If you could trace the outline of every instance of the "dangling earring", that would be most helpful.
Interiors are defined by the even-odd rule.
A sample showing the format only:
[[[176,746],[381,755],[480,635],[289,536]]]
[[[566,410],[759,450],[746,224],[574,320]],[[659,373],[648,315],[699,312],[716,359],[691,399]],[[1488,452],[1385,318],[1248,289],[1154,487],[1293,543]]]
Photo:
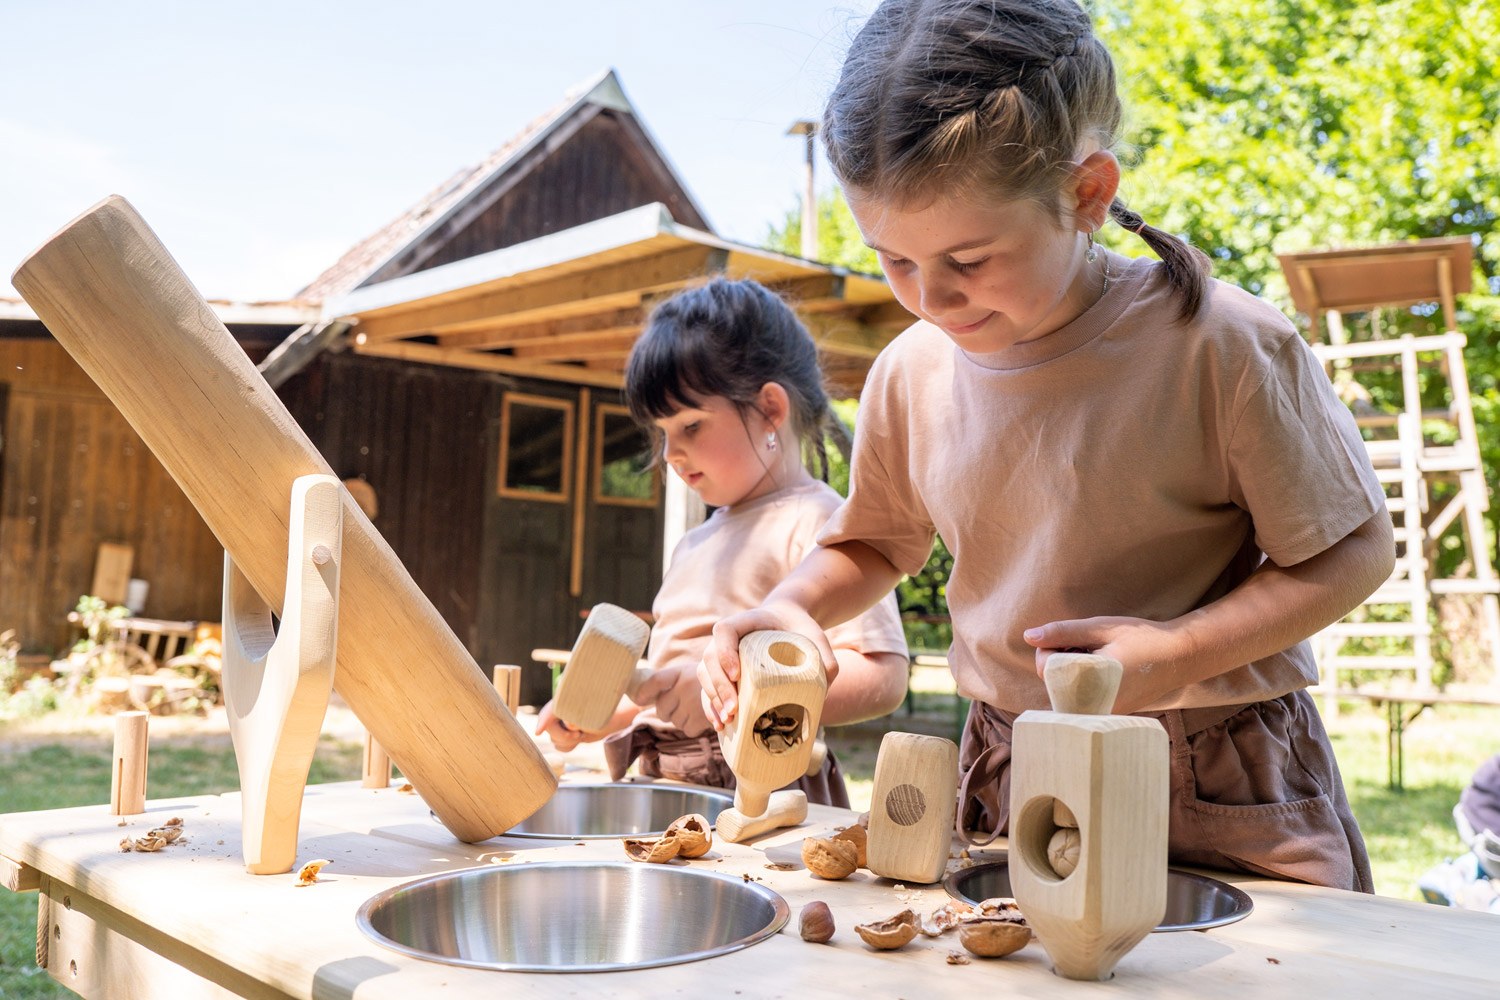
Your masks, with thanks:
[[[1092,232],[1087,233],[1087,244],[1085,254],[1085,258],[1087,262],[1092,263],[1097,260],[1098,252],[1096,248]]]
[[[766,445],[766,449],[771,452],[775,452],[778,448],[778,441],[775,431],[767,432]]]

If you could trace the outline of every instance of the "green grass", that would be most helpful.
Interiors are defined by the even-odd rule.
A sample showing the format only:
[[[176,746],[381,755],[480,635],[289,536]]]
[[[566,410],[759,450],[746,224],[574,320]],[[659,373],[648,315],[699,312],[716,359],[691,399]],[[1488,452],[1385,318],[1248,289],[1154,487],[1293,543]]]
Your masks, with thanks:
[[[19,752],[0,752],[0,813],[107,803],[110,795],[110,753],[68,743],[37,745]],[[47,1000],[77,996],[34,965],[37,894],[0,891],[0,1000]],[[204,746],[201,740],[180,746],[153,741],[148,766],[148,796],[152,798],[210,794],[238,790],[235,756],[221,740]],[[362,746],[325,737],[320,744],[310,772],[310,784],[359,778]]]

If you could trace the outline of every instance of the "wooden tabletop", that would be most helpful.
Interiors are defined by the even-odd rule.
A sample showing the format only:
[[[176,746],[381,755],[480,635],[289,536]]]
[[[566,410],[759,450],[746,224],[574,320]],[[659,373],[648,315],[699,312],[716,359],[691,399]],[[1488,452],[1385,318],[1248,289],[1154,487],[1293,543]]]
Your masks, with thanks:
[[[1285,994],[1320,997],[1495,997],[1500,977],[1494,958],[1500,927],[1492,915],[1294,884],[1223,875],[1253,896],[1254,912],[1240,922],[1207,932],[1155,933],[1122,959],[1110,984],[1068,982],[1054,975],[1038,941],[1007,958],[949,965],[945,957],[961,950],[953,935],[920,937],[896,952],[872,952],[856,937],[854,924],[889,917],[907,907],[929,912],[947,898],[940,886],[904,886],[861,871],[841,882],[817,881],[804,870],[772,870],[767,863],[797,860],[800,839],[852,822],[852,812],[813,806],[803,827],[770,834],[749,845],[716,844],[709,854],[686,864],[759,880],[785,897],[793,918],[783,932],[749,948],[703,961],[628,972],[550,975],[476,970],[406,957],[364,938],[353,919],[360,904],[382,890],[425,875],[480,865],[568,859],[624,859],[619,841],[544,842],[499,838],[474,846],[456,841],[415,794],[344,783],[307,788],[298,859],[331,858],[317,884],[298,888],[295,875],[251,876],[242,867],[237,794],[151,801],[146,815],[119,820],[102,805],[0,816],[0,854],[40,873],[48,971],[84,996],[361,998],[622,996],[725,995],[813,998],[880,997],[1080,996],[1251,997]],[[118,842],[174,816],[184,819],[186,840],[153,854],[121,853]],[[806,943],[797,935],[797,913],[815,898],[831,906],[838,932],[825,946]]]

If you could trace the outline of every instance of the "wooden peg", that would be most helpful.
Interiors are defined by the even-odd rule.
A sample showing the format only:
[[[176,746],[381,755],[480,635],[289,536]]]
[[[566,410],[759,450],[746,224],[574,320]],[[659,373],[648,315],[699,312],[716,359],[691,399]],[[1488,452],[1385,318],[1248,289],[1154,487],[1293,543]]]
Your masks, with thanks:
[[[366,732],[364,742],[362,760],[362,787],[382,789],[389,787],[391,774],[391,764],[389,756],[370,733]]]
[[[1090,654],[1053,654],[1043,670],[1054,711],[1027,711],[1016,719],[1013,732],[1009,866],[1012,891],[1059,974],[1074,980],[1108,979],[1119,959],[1155,928],[1165,915],[1167,882],[1168,749],[1166,733],[1155,719],[1099,714],[1112,708],[1122,671],[1119,662]]]
[[[770,794],[766,808],[759,816],[748,817],[737,809],[732,808],[721,811],[715,821],[715,828],[720,838],[732,843],[741,843],[770,830],[798,825],[806,820],[808,805],[805,792],[796,789],[776,791]]]
[[[553,700],[553,712],[570,727],[592,731],[602,730],[617,709],[622,695],[634,696],[640,685],[650,674],[650,669],[637,666],[649,640],[650,626],[631,612],[611,604],[601,603],[593,607],[573,647]]]
[[[492,680],[496,689],[510,712],[514,716],[518,713],[520,705],[521,673],[522,668],[517,665],[494,665]]]
[[[867,853],[869,870],[877,875],[906,882],[934,883],[943,877],[951,845],[958,787],[958,748],[952,741],[939,737],[891,731],[884,736],[878,753],[872,791]]]
[[[826,674],[817,649],[810,640],[794,633],[768,630],[748,633],[739,644],[740,668],[737,712],[719,736],[726,764],[736,776],[735,808],[747,817],[759,816],[767,809],[769,794],[805,776],[813,749],[827,688]]]
[[[327,475],[298,476],[292,486],[286,589],[279,634],[272,627],[270,608],[250,584],[227,552],[225,559],[222,675],[228,722],[239,770],[242,812],[242,851],[247,870],[256,875],[288,872],[294,865],[302,796],[332,687],[337,640],[338,592],[342,526],[342,500],[339,480]]]
[[[118,713],[115,718],[115,734],[113,755],[110,815],[136,815],[144,812],[147,773],[149,713],[140,711]]]

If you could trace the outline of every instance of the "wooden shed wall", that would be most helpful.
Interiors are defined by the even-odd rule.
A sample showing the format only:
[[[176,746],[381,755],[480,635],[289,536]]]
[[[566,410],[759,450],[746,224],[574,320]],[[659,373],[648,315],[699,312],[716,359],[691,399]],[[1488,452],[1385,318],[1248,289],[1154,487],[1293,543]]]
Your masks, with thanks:
[[[499,376],[343,354],[324,356],[280,389],[284,401],[339,477],[364,479],[375,489],[379,510],[373,522],[461,641],[472,650],[476,647],[480,551],[484,499],[487,494],[485,412]]]
[[[128,543],[135,550],[131,574],[151,584],[144,613],[157,618],[216,620],[219,616],[223,550],[183,493],[110,402],[60,345],[48,338],[0,339],[0,381],[6,384],[0,456],[0,630],[15,627],[28,651],[59,653],[67,635],[65,616],[91,587],[97,547],[104,542]]]

